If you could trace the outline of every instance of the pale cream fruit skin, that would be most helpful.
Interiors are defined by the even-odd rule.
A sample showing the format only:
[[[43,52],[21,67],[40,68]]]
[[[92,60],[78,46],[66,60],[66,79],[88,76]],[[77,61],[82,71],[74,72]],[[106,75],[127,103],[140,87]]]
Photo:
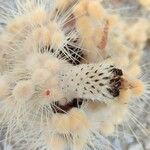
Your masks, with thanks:
[[[150,1],[148,0],[139,0],[140,3],[148,10],[150,10]]]
[[[14,99],[18,102],[24,101],[23,102],[28,100],[33,96],[34,92],[34,87],[32,82],[30,81],[21,81],[18,83],[17,84],[14,89],[12,93],[13,93]]]
[[[7,26],[7,30],[12,33],[18,33],[20,30],[20,32],[24,30],[27,23],[25,21],[26,17],[23,18],[19,17],[17,18],[16,18],[10,22]]]
[[[66,114],[58,114],[54,115],[50,121],[50,122],[52,129],[56,135],[59,134],[63,134],[69,137],[69,135],[72,135],[73,140],[67,141],[72,145],[71,147],[75,148],[82,149],[88,141],[88,139],[90,136],[90,128],[91,122],[90,124],[89,120],[86,115],[83,111],[77,108],[73,108]],[[60,141],[61,143],[61,140]],[[56,147],[57,149],[57,146]]]
[[[52,37],[52,45],[55,49],[59,49],[63,47],[65,39],[65,36],[63,32],[61,31],[55,31],[55,32]]]
[[[53,135],[49,140],[48,143],[48,147],[53,150],[64,150],[66,146],[66,142],[65,144],[66,141],[60,136],[56,134],[57,135]]]
[[[45,61],[49,58],[48,55],[46,55],[42,54],[44,55],[36,53],[32,53],[26,58],[25,63],[26,67],[33,72],[37,69],[38,69],[42,68],[40,67],[44,65]]]
[[[144,94],[145,88],[145,87],[142,81],[138,80],[134,80],[136,81],[131,81],[131,83],[130,83],[132,87],[131,90],[132,94],[135,96],[140,96]]]
[[[70,132],[70,119],[68,115],[61,114],[57,114],[53,116],[51,122],[52,127],[56,133],[63,134],[69,134]]]
[[[45,83],[46,80],[48,80],[48,78],[52,78],[52,76],[50,72],[48,70],[44,69],[39,69],[35,70],[35,71],[32,76],[32,81],[36,84],[34,85],[38,84],[36,85],[40,84],[38,85]]]
[[[40,7],[35,8],[33,11],[31,11],[29,15],[29,19],[31,19],[33,24],[38,25],[36,24],[41,25],[47,22],[48,15],[46,11]]]
[[[103,9],[102,4],[101,6],[98,0],[94,0],[94,1],[89,2],[87,8],[88,6],[88,10],[87,10],[90,16],[91,17],[97,20],[105,18],[107,13],[106,12],[104,8]]]
[[[59,72],[61,70],[59,69],[63,69],[60,67],[63,67],[63,64],[60,64],[59,60],[55,58],[51,58],[51,59],[46,60],[44,64],[44,67],[53,74],[55,74]]]
[[[76,23],[77,28],[83,38],[84,39],[88,38],[86,37],[91,38],[93,35],[94,29],[92,25],[92,23],[90,17],[86,16],[83,16],[79,18]]]
[[[79,135],[81,134],[86,135],[90,126],[90,124],[86,115],[83,111],[77,108],[74,108],[69,111],[70,123],[71,129],[71,133],[75,134],[79,134]]]
[[[87,132],[90,126],[90,122],[89,124],[86,114],[79,109],[75,108],[71,109],[67,114],[57,114],[53,116],[51,122],[54,129],[57,132],[61,134],[70,134],[70,133],[74,135],[75,134],[79,135],[83,133]]]
[[[20,33],[26,29],[28,27],[30,27],[36,25],[40,25],[44,24],[47,20],[47,16],[48,18],[46,11],[43,9],[39,7],[36,8],[35,7],[32,11],[31,10],[29,15],[29,12],[23,12],[26,14],[22,14],[22,16],[21,17],[17,17],[13,20],[10,20],[7,26],[7,30],[12,33],[16,34],[20,32]]]
[[[128,68],[127,73],[130,74],[128,75],[132,77],[133,75],[135,79],[136,78],[137,78],[141,75],[142,71],[139,65],[138,64],[134,64],[129,67]]]

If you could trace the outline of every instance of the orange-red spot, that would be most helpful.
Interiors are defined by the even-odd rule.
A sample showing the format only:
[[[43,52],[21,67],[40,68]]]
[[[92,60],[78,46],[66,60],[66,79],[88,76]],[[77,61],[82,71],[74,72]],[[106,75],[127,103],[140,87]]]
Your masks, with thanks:
[[[46,96],[50,96],[51,95],[51,91],[49,90],[46,91]]]

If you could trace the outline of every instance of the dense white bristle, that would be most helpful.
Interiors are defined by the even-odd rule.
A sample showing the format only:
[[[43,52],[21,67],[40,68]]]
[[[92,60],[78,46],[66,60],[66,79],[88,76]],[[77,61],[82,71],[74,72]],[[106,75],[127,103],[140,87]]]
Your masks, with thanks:
[[[9,85],[9,81],[6,80],[8,79],[2,76],[0,78],[0,99],[2,99],[9,94],[10,91],[8,90],[10,89]]]
[[[16,101],[21,102],[19,101],[24,101],[28,100],[33,96],[34,92],[34,87],[32,82],[30,81],[20,81],[15,87],[13,91],[13,95]]]
[[[35,84],[35,85],[42,84],[50,77],[51,77],[51,72],[47,71],[49,70],[43,69],[39,69],[35,70],[35,72],[33,74],[32,79]]]

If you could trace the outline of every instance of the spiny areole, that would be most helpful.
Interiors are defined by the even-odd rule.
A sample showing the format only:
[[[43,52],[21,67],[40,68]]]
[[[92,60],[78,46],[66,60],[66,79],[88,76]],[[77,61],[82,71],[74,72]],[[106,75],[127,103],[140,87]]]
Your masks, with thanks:
[[[97,100],[103,102],[108,102],[113,101],[114,98],[119,96],[122,79],[123,74],[121,70],[110,64],[105,62],[101,63],[95,64],[80,65],[72,67],[69,68],[69,71],[65,70],[65,72],[61,74],[60,79],[60,83],[62,91],[64,92],[66,97],[69,97],[69,99],[78,98],[88,99]]]

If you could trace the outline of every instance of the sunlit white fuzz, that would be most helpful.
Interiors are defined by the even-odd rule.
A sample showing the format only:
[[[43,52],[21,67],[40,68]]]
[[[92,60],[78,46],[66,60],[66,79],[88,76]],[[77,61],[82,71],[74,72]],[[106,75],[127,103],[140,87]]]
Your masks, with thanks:
[[[33,96],[34,92],[34,87],[32,82],[30,81],[20,81],[15,87],[13,91],[13,95],[15,99],[15,100],[19,102],[20,101],[24,101],[28,100]]]
[[[10,90],[9,83],[7,80],[8,79],[2,76],[0,78],[0,99],[2,99],[6,97],[9,93],[9,88]]]
[[[89,1],[87,8],[88,6],[88,12],[91,17],[96,19],[99,20],[100,20],[106,17],[107,14],[105,9],[103,7],[99,2],[98,0],[94,0],[90,2]]]
[[[49,143],[49,145],[48,145],[50,149],[57,150],[64,150],[66,146],[66,145],[65,141],[66,142],[61,136],[57,135],[54,135],[50,138]]]
[[[38,85],[39,83],[39,85],[44,83],[48,78],[51,78],[51,72],[47,71],[49,70],[43,69],[39,69],[35,70],[35,71],[32,76],[32,79],[35,85]]]
[[[56,115],[54,115],[51,120],[51,124],[53,128],[53,129],[56,133],[63,134],[70,134],[70,119],[68,115],[66,114],[67,115],[63,114],[58,115],[60,114]]]

